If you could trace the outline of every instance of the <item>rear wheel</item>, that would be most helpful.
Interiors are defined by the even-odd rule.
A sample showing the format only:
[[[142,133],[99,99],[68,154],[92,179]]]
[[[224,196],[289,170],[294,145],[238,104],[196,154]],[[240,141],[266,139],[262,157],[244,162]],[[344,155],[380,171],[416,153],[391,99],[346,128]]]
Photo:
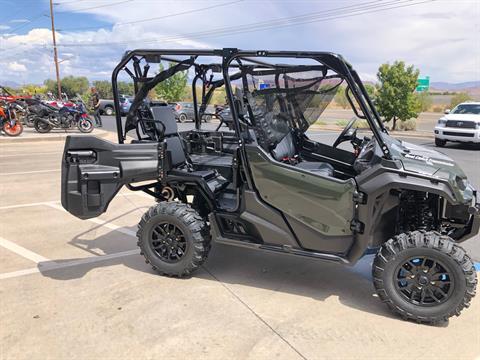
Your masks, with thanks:
[[[187,119],[187,118],[186,114],[182,114],[184,113],[180,114],[178,117],[178,121],[181,123],[184,123]]]
[[[435,145],[438,147],[444,147],[446,145],[447,141],[442,139],[435,138]]]
[[[108,106],[104,108],[104,111],[105,115],[110,116],[112,116],[114,112],[113,108],[109,106]]]
[[[4,128],[3,129],[6,135],[13,137],[18,136],[23,132],[23,126],[20,122],[16,121],[13,125],[8,121],[4,124]]]
[[[387,241],[376,255],[373,266],[373,273],[374,285],[381,300],[386,303],[391,310],[406,319],[433,324],[444,321],[455,315],[459,315],[462,310],[468,306],[475,293],[477,281],[477,277],[473,262],[463,249],[457,245],[450,237],[441,235],[436,232],[416,231],[399,235]]]
[[[147,263],[151,264],[153,269],[163,275],[183,277],[188,275],[197,269],[207,258],[210,247],[210,237],[207,225],[197,212],[187,204],[175,202],[162,202],[148,209],[140,221],[137,234],[139,247]]]
[[[40,133],[47,133],[51,131],[52,127],[49,123],[41,119],[36,119],[35,122],[34,126],[36,131]]]

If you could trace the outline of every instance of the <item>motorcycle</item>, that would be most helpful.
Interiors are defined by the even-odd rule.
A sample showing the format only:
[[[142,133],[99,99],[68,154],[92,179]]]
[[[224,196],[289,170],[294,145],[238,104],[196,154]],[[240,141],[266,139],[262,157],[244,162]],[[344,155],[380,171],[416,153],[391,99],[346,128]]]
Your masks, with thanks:
[[[93,131],[93,123],[87,112],[84,102],[79,98],[75,103],[71,103],[72,106],[64,106],[59,109],[48,104],[43,103],[36,109],[37,115],[34,121],[34,126],[37,132],[42,133],[46,133],[50,131],[54,128],[70,129],[76,126],[82,133],[89,133]]]
[[[2,102],[0,105],[0,129],[5,135],[13,137],[18,136],[23,132],[23,126],[17,117],[16,112],[20,106],[14,102]]]

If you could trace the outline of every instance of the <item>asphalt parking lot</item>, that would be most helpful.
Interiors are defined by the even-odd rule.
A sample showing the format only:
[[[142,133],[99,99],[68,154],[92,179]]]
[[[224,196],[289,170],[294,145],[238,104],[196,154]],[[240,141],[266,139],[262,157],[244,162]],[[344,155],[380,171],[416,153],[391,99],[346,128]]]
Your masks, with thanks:
[[[82,221],[63,211],[60,204],[60,164],[63,141],[0,144],[0,316],[0,358],[7,359],[176,358],[294,359],[357,358],[399,359],[422,356],[446,359],[480,359],[480,297],[474,299],[471,307],[442,326],[426,326],[403,321],[392,315],[375,295],[370,276],[371,257],[366,257],[354,268],[312,260],[227,247],[215,244],[205,265],[190,278],[180,280],[156,275],[138,254],[135,237],[136,225],[142,215],[153,202],[149,197],[123,189],[111,204],[107,213],[98,218]],[[464,168],[478,187],[478,155],[470,150],[451,148],[453,158],[466,162]],[[478,245],[464,244],[477,254]]]

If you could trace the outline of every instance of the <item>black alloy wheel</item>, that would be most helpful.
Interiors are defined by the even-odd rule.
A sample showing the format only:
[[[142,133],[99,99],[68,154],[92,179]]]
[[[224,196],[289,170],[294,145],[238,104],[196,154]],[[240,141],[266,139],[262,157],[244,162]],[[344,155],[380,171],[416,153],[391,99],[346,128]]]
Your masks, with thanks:
[[[159,224],[152,229],[151,238],[151,246],[157,256],[167,263],[174,263],[179,261],[185,254],[187,250],[187,244],[185,236],[180,228],[173,224],[164,222]]]
[[[397,274],[396,288],[403,296],[410,303],[421,306],[430,306],[440,304],[446,302],[452,294],[454,290],[454,278],[450,275],[451,271],[443,264],[437,260],[426,256],[424,257],[414,257],[409,259],[398,267]]]

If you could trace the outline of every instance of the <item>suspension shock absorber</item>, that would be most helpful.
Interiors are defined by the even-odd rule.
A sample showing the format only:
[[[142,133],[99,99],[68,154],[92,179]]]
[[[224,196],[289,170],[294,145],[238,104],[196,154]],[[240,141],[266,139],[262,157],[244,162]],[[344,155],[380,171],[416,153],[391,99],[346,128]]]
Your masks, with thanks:
[[[405,191],[401,193],[400,198],[401,202],[399,208],[399,227],[398,232],[403,232],[417,230],[430,230],[434,227],[435,221],[432,209],[432,200],[427,193],[412,191]]]

